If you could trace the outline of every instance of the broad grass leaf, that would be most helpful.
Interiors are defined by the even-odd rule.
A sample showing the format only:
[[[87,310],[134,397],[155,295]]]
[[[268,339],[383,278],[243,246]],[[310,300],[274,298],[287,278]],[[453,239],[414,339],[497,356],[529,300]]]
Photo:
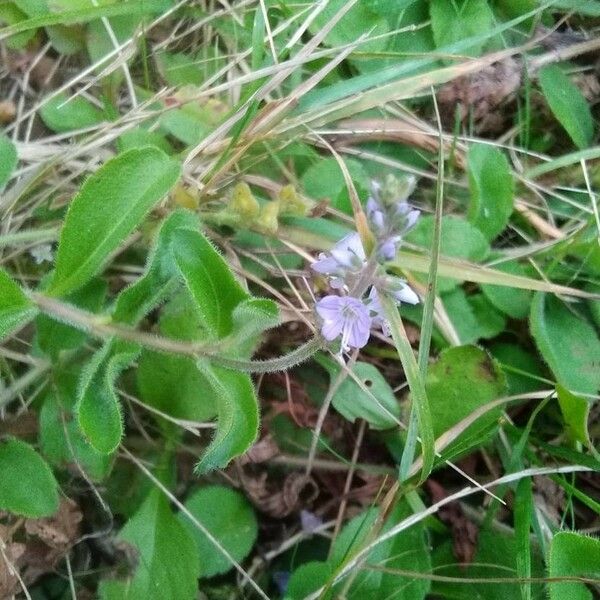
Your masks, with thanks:
[[[63,296],[78,289],[101,270],[109,256],[119,245],[140,223],[148,212],[163,198],[179,177],[180,165],[156,148],[148,147],[128,151],[112,159],[105,164],[85,182],[69,207],[61,234],[56,260],[56,269],[47,293],[56,296]]]
[[[468,211],[468,218],[484,235],[490,242],[504,230],[513,211],[513,181],[508,162],[502,152],[491,146],[480,144],[475,144],[470,147],[468,155],[468,164],[469,184],[471,200]]]
[[[506,379],[500,368],[485,351],[475,346],[459,346],[444,350],[435,363],[429,366],[426,379],[426,388],[431,410],[435,437],[439,437],[477,409],[506,394]],[[500,406],[487,412],[462,432],[457,440],[444,450],[445,455],[452,455],[484,442],[491,431],[495,430],[497,421],[503,410]]]
[[[97,125],[106,120],[104,112],[82,96],[78,96],[71,98],[62,92],[44,103],[39,112],[42,119],[48,128],[58,133],[62,133],[90,127]]]
[[[171,247],[175,261],[183,278],[195,301],[204,326],[209,333],[219,339],[231,333],[233,326],[233,311],[239,303],[248,298],[248,294],[244,291],[233,275],[226,262],[212,245],[200,232],[186,229],[179,229],[174,236]]]
[[[530,328],[538,349],[559,383],[572,392],[586,394],[596,394],[600,387],[600,340],[592,325],[569,309],[567,305],[555,296],[537,293],[532,302],[530,318]]]
[[[594,123],[589,106],[580,91],[563,72],[557,65],[551,65],[542,69],[539,74],[539,84],[553,114],[567,132],[575,144],[580,148],[587,148],[591,143],[594,133]]]
[[[257,538],[258,526],[254,510],[246,498],[239,492],[221,485],[210,485],[196,491],[185,501],[185,506],[200,523],[217,539],[219,543],[237,562],[241,562],[250,552]],[[233,567],[230,562],[208,538],[189,519],[185,514],[179,513],[179,519],[196,544],[199,558],[198,565],[200,577],[206,578],[225,573]]]
[[[596,579],[600,579],[600,542],[599,538],[583,535],[575,532],[563,531],[558,533],[553,537],[550,548],[548,564],[548,577],[582,576]],[[590,589],[584,583],[569,581],[571,582],[556,582],[548,583],[549,595],[550,600],[590,600],[594,597]]]
[[[231,460],[247,451],[255,441],[258,433],[259,418],[258,403],[252,381],[248,375],[223,368],[210,365],[206,360],[199,360],[198,367],[208,384],[207,391],[212,395],[213,401],[217,408],[217,429],[213,439],[201,458],[196,468],[197,473],[202,474],[220,468],[224,468]]]
[[[78,400],[76,408],[78,423],[84,435],[94,449],[103,454],[111,454],[119,446],[123,433],[121,406],[114,389],[114,383],[120,372],[128,366],[139,354],[140,348],[135,344],[128,342],[109,341],[95,354],[82,372]]]
[[[58,486],[50,467],[32,447],[24,442],[10,437],[7,441],[0,441],[0,472],[2,476],[0,482],[0,509],[16,514],[32,518],[42,517],[52,515],[58,508],[59,503]]]
[[[0,133],[0,190],[2,190],[10,178],[17,164],[17,152],[15,147],[8,137]]]
[[[4,270],[0,268],[0,339],[2,339],[21,327],[36,316],[37,310],[35,306],[24,293],[19,286]]]
[[[197,580],[199,573],[199,559],[196,545],[187,530],[172,512],[167,499],[158,488],[154,488],[137,512],[125,525],[119,535],[119,539],[137,548],[139,554],[135,573],[128,581],[106,580],[100,583],[99,597],[103,600],[147,600],[151,598],[161,599],[194,600],[198,595]]]
[[[324,43],[329,46],[341,46],[355,42],[362,35],[369,32],[371,37],[380,36],[388,31],[388,24],[386,19],[372,9],[372,0],[358,0],[354,6],[343,16],[326,37]],[[315,19],[309,29],[314,34],[323,28],[340,10],[346,4],[345,0],[331,0]],[[374,52],[385,48],[386,38],[381,38],[372,41],[360,48],[367,52]]]

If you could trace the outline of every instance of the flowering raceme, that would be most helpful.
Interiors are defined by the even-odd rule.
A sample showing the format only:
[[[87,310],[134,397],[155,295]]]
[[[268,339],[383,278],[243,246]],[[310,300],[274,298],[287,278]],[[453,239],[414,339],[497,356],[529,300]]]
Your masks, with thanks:
[[[326,340],[333,341],[341,337],[341,351],[347,351],[352,348],[361,348],[367,344],[372,327],[380,327],[385,335],[390,335],[390,328],[380,303],[379,293],[383,293],[394,299],[398,305],[402,303],[415,304],[419,302],[417,294],[401,279],[384,273],[382,263],[393,259],[404,236],[415,224],[420,213],[403,200],[383,201],[379,193],[379,185],[373,187],[373,196],[368,199],[366,210],[370,228],[377,242],[376,249],[371,257],[367,257],[358,232],[352,232],[336,243],[329,253],[320,253],[318,259],[312,265],[313,271],[328,277],[332,288],[340,291],[343,295],[328,295],[316,302],[316,311],[322,321],[321,332]]]

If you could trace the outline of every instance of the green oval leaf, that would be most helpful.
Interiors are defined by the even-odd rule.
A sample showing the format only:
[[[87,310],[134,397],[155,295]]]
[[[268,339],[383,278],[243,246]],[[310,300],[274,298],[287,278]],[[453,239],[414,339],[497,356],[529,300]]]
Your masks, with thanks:
[[[596,579],[600,578],[600,539],[568,531],[563,531],[556,534],[552,540],[549,556],[548,568],[550,577],[556,577],[581,576]],[[591,592],[584,583],[572,581],[568,582],[553,582],[548,584],[550,600],[592,600],[593,596]]]
[[[72,98],[63,93],[55,96],[45,103],[40,109],[40,115],[47,127],[54,131],[59,133],[72,131],[87,128],[98,124],[105,120],[104,112],[81,96],[76,96]]]
[[[250,552],[256,540],[258,528],[256,517],[251,505],[242,494],[225,486],[213,485],[202,488],[191,495],[185,503],[186,507],[193,515],[218,541],[221,546],[238,562],[242,561]],[[233,566],[223,554],[184,514],[180,514],[180,519],[187,531],[194,539],[198,548],[200,577],[209,577],[229,571]]]
[[[125,342],[109,342],[96,353],[83,371],[80,386],[79,396],[76,410],[80,428],[93,448],[102,454],[110,454],[119,446],[123,433],[121,406],[114,390],[114,383],[120,372],[130,364],[135,359],[139,352],[139,347],[133,343]]]
[[[213,400],[217,408],[218,417],[216,434],[196,467],[196,471],[201,474],[214,469],[225,467],[231,460],[247,451],[254,442],[258,433],[259,418],[258,404],[252,382],[248,375],[208,364],[206,361],[200,360],[197,364],[199,369],[206,380],[213,395]]]
[[[36,315],[37,309],[21,289],[4,270],[0,268],[0,339],[2,339],[21,327]]]
[[[58,486],[50,467],[31,446],[19,440],[11,438],[5,442],[0,443],[0,472],[2,476],[0,480],[0,509],[31,518],[36,518],[52,515],[58,508],[59,503]]]
[[[557,65],[551,65],[542,69],[539,74],[539,82],[543,93],[553,114],[567,132],[575,144],[580,148],[585,148],[589,146],[594,134],[594,122],[587,102],[580,91],[562,71]]]
[[[490,402],[504,395],[506,391],[506,379],[500,368],[485,351],[475,346],[468,345],[450,348],[442,352],[437,362],[429,367],[426,380],[426,387],[431,409],[435,438],[439,437],[477,409]],[[498,407],[487,412],[460,434],[459,438],[445,450],[444,456],[454,455],[478,444],[483,443],[494,426],[502,412],[502,407]]]
[[[248,298],[248,294],[244,291],[233,275],[227,264],[214,247],[200,232],[186,229],[180,229],[173,236],[172,249],[175,261],[195,302],[204,325],[209,333],[216,337],[221,338],[231,333],[233,325],[233,311],[238,304]]]
[[[366,420],[372,429],[389,429],[397,426],[400,416],[400,406],[390,386],[376,367],[369,363],[358,361],[351,370],[370,393],[365,392],[349,374],[339,386],[332,399],[332,403],[335,409],[350,422],[354,422],[358,418]],[[335,381],[339,375],[341,367],[336,363],[323,355],[316,355],[316,359],[330,374],[331,382]]]
[[[62,231],[56,259],[56,269],[47,293],[57,296],[68,294],[82,286],[100,271],[108,257],[139,224],[152,207],[163,198],[179,177],[180,165],[156,148],[148,147],[128,151],[110,160],[85,182],[69,208]]]
[[[508,162],[503,154],[496,148],[482,144],[475,144],[469,150],[468,159],[469,184],[471,200],[468,212],[468,219],[491,241],[505,229],[513,209],[513,181]]]
[[[537,293],[532,303],[530,318],[530,327],[538,349],[559,383],[573,393],[596,394],[600,386],[600,340],[595,330],[589,323],[572,312],[563,302],[553,296]]]
[[[171,511],[168,501],[161,491],[154,488],[134,516],[126,524],[119,535],[120,539],[136,547],[139,554],[134,575],[128,581],[108,580],[101,582],[99,597],[105,600],[146,600],[151,598],[191,600],[198,597],[197,581],[199,560],[194,542],[184,527]]]

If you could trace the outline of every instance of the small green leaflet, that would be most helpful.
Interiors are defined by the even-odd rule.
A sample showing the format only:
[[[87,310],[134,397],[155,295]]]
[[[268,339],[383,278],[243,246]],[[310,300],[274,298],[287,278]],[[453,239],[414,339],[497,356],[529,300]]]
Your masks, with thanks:
[[[233,275],[227,264],[210,242],[198,231],[180,229],[175,233],[172,243],[172,249],[175,260],[189,290],[194,298],[205,327],[214,337],[221,338],[231,333],[233,325],[232,313],[239,303],[248,298],[248,294],[244,291]]]
[[[164,196],[177,181],[180,171],[179,163],[169,158],[154,146],[128,151],[110,160],[86,181],[72,201],[66,216],[58,247],[55,273],[46,293],[56,296],[63,296],[81,287],[101,270],[110,255],[141,222],[145,216]]]
[[[258,403],[250,377],[246,374],[211,365],[206,360],[200,360],[197,364],[200,371],[205,378],[213,395],[213,401],[217,408],[218,418],[215,436],[201,458],[196,468],[197,473],[202,474],[214,469],[223,468],[234,458],[246,452],[254,442],[258,434],[259,418]]]
[[[471,199],[468,212],[468,219],[491,241],[505,229],[513,209],[513,181],[508,162],[503,154],[496,148],[482,144],[475,144],[469,149],[468,158],[469,184]]]
[[[198,596],[197,581],[200,561],[194,541],[181,523],[171,511],[168,501],[159,489],[153,488],[149,495],[137,512],[126,524],[119,535],[120,539],[136,547],[139,553],[136,571],[129,581],[106,580],[101,583],[99,596],[103,600],[139,600],[160,599],[195,600]]]
[[[37,518],[51,515],[57,510],[59,505],[58,486],[50,467],[32,447],[24,442],[10,437],[7,441],[0,441],[0,472],[2,476],[0,480],[0,509],[20,515],[32,518]]]
[[[0,339],[2,339],[21,327],[27,322],[34,318],[38,310],[21,289],[6,272],[0,268]]]
[[[544,95],[553,114],[567,132],[575,144],[581,149],[586,148],[590,145],[594,134],[594,123],[589,106],[580,91],[563,72],[557,65],[551,65],[542,69],[539,74],[539,82]]]
[[[114,341],[109,341],[95,354],[82,372],[78,401],[76,409],[79,424],[82,431],[94,449],[103,454],[110,454],[119,446],[123,433],[121,406],[114,389],[114,383],[120,372],[128,366],[137,356],[140,350],[139,346],[130,342]]]
[[[40,115],[47,127],[54,131],[59,133],[88,128],[98,124],[105,120],[104,112],[80,95],[72,98],[63,93],[55,96],[45,103],[40,109]]]
[[[211,485],[197,490],[185,501],[185,506],[192,514],[218,541],[221,546],[238,562],[242,561],[250,552],[256,540],[258,529],[257,519],[251,505],[241,493],[221,485]],[[231,563],[209,538],[194,525],[185,514],[179,513],[180,521],[196,543],[198,549],[200,577],[210,577],[227,572],[233,567]]]
[[[559,383],[572,392],[586,394],[596,394],[600,387],[600,340],[592,325],[579,316],[562,301],[554,296],[537,292],[534,297],[531,308],[530,321],[530,328],[538,349]]]

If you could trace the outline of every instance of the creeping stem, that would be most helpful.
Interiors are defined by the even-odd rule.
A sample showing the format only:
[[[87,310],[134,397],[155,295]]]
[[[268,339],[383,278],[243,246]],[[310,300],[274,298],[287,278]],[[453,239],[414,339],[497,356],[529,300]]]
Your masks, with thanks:
[[[323,346],[322,340],[316,336],[286,355],[266,360],[244,360],[218,354],[214,352],[219,342],[186,342],[141,331],[123,324],[112,322],[109,316],[97,315],[39,293],[31,293],[30,297],[42,312],[56,319],[86,332],[91,336],[102,339],[114,337],[133,342],[158,352],[178,354],[196,358],[204,357],[221,366],[250,373],[263,373],[280,371],[290,368],[307,360]]]

